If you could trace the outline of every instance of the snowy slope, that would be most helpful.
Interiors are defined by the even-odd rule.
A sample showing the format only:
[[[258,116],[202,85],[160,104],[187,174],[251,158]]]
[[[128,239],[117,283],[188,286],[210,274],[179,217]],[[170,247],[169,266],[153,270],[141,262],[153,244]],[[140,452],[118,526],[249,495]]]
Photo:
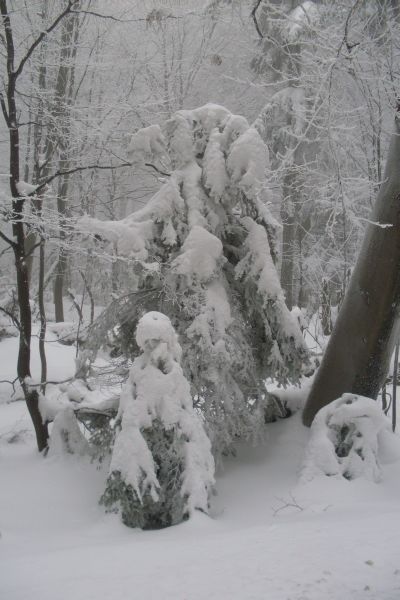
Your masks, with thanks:
[[[379,485],[360,479],[351,482],[324,477],[305,484],[298,483],[298,469],[309,434],[296,415],[289,420],[268,426],[269,436],[264,446],[256,449],[239,448],[237,460],[229,461],[218,479],[218,493],[213,502],[212,518],[199,514],[187,523],[161,531],[144,532],[125,528],[115,515],[106,515],[97,503],[104,486],[106,472],[81,459],[58,457],[43,459],[36,454],[32,432],[23,402],[0,405],[0,598],[6,600],[139,600],[398,600],[400,596],[400,466],[385,467],[385,480]],[[57,376],[64,376],[73,361],[73,349],[51,345],[54,358],[58,351],[67,353],[58,364]],[[0,365],[10,360],[15,339],[0,343]]]

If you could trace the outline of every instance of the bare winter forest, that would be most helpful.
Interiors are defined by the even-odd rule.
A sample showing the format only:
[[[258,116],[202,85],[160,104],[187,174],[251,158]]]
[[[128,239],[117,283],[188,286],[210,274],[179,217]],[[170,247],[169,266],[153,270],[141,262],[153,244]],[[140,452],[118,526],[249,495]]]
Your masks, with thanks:
[[[400,0],[0,0],[0,598],[6,600],[293,600],[398,600],[400,596],[400,441],[396,426],[400,326]]]

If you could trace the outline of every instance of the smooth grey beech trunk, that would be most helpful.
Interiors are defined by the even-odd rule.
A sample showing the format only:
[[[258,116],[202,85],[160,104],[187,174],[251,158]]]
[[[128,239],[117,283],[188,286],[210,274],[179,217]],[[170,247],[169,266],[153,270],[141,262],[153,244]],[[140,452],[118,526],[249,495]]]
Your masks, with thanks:
[[[356,393],[376,399],[388,373],[390,361],[399,333],[400,287],[400,101],[395,121],[395,131],[392,137],[383,182],[374,207],[357,262],[355,267],[321,365],[316,376],[303,413],[303,421],[305,425],[310,426],[318,410],[346,392]]]

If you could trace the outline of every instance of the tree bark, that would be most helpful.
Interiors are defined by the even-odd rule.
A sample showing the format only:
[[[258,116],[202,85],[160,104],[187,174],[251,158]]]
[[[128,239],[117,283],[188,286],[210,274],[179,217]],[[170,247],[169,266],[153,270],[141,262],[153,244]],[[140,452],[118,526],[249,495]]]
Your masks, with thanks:
[[[395,132],[392,137],[384,178],[365,236],[360,254],[352,275],[334,328],[321,365],[314,382],[303,413],[303,421],[305,425],[310,426],[318,410],[346,392],[364,395],[375,399],[386,378],[390,361],[399,333],[400,285],[400,106],[399,103],[395,123]]]

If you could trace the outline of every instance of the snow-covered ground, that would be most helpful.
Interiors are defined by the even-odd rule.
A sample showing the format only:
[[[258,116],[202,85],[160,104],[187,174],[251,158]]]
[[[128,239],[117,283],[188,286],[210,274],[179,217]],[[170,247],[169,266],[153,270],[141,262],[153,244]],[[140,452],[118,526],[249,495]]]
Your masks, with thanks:
[[[399,600],[400,593],[400,467],[398,463],[385,467],[383,483],[377,484],[361,479],[353,481],[324,477],[300,484],[297,476],[310,432],[301,425],[299,416],[268,426],[268,439],[262,447],[252,449],[241,447],[235,460],[228,461],[218,477],[218,494],[213,500],[212,517],[199,514],[187,523],[165,530],[146,532],[125,528],[116,515],[106,515],[97,502],[104,488],[106,472],[83,458],[53,456],[45,459],[37,454],[27,411],[22,401],[6,403],[10,390],[7,384],[1,384],[0,406],[0,600],[11,600],[303,600]],[[53,342],[49,346],[49,379],[64,378],[73,372],[75,349]],[[0,343],[0,379],[13,379],[17,341],[15,337]]]

